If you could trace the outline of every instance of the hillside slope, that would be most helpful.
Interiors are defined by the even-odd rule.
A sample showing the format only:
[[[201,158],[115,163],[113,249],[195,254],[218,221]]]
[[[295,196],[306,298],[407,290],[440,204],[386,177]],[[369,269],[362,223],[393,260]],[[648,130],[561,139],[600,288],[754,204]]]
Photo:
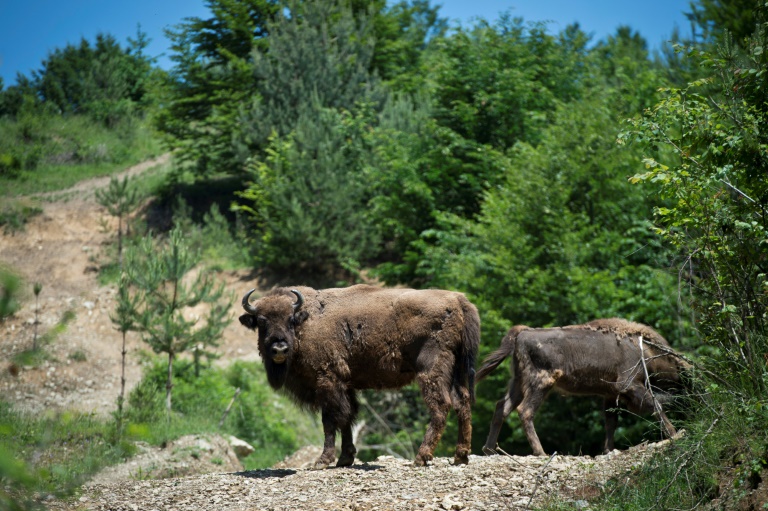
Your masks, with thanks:
[[[0,326],[0,394],[21,408],[35,412],[44,410],[69,409],[106,414],[115,408],[120,385],[120,363],[121,337],[109,320],[115,305],[116,285],[102,286],[98,280],[98,264],[106,259],[106,246],[114,242],[116,223],[95,200],[94,191],[109,185],[109,177],[85,180],[68,190],[40,195],[42,214],[32,217],[22,232],[12,233],[0,230],[0,262],[22,276],[26,283],[20,310]],[[50,357],[41,367],[18,367],[11,363],[14,355],[32,347],[34,333],[35,301],[31,285],[35,282],[41,283],[38,335],[42,335],[62,320],[67,310],[75,314],[63,333],[45,348]],[[225,362],[234,358],[257,358],[255,344],[234,320],[225,331],[218,351]],[[240,313],[238,297],[246,290],[256,286],[243,271],[218,274],[232,294],[232,319]],[[148,349],[135,334],[129,333],[126,376],[129,389],[139,381],[141,374],[139,351]],[[127,169],[117,176],[138,176],[144,171],[167,162],[169,156],[165,155]]]

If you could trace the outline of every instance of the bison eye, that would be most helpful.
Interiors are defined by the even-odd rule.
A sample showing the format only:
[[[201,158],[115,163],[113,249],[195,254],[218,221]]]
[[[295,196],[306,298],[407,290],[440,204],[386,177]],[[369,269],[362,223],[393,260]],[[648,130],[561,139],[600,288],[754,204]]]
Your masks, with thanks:
[[[266,327],[267,323],[267,321],[265,317],[261,316],[257,316],[256,321],[258,326],[262,328]]]

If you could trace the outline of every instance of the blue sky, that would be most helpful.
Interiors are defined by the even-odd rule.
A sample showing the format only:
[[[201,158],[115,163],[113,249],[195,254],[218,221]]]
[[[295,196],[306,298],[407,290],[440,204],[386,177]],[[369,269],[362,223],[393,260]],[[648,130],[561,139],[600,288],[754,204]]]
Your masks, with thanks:
[[[126,44],[128,37],[135,37],[138,23],[152,40],[146,53],[160,58],[158,62],[164,68],[169,67],[168,52],[169,42],[162,29],[177,24],[187,17],[205,17],[209,14],[201,0],[0,0],[0,74],[6,86],[14,84],[18,71],[28,76],[32,70],[38,69],[50,51],[69,43],[76,44],[84,37],[92,43],[99,32],[111,33],[122,44]],[[433,0],[432,4],[442,4],[441,13],[451,21],[453,26],[460,23],[466,27],[476,16],[495,21],[500,12],[511,10],[512,16],[521,16],[527,21],[546,21],[553,34],[571,23],[578,21],[582,29],[598,40],[613,33],[619,25],[625,24],[640,32],[647,40],[651,48],[658,48],[672,33],[676,25],[684,36],[690,34],[690,25],[682,13],[690,9],[688,0],[508,0]]]

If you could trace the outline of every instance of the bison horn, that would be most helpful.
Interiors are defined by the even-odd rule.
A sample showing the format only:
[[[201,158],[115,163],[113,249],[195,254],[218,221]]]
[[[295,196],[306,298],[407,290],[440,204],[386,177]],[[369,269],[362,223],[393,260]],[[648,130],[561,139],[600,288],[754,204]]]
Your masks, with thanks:
[[[249,299],[251,295],[256,289],[252,289],[247,292],[244,296],[242,300],[242,305],[246,312],[252,315],[257,315],[257,309],[250,304]]]
[[[297,300],[293,305],[293,307],[294,313],[298,311],[302,306],[304,302],[304,297],[298,290],[294,289],[290,291],[297,296]]]

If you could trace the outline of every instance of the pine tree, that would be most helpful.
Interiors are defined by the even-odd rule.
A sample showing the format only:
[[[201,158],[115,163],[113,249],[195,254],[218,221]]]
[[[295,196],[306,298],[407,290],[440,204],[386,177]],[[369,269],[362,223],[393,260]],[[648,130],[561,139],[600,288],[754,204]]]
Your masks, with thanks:
[[[343,3],[314,0],[306,2],[291,2],[290,15],[280,14],[268,25],[270,34],[270,51],[265,54],[255,53],[254,73],[258,80],[258,97],[242,118],[243,128],[241,151],[250,156],[254,149],[265,147],[270,136],[275,133],[282,138],[295,129],[300,117],[306,119],[318,113],[317,107],[354,111],[359,103],[367,102],[380,103],[385,97],[378,78],[370,71],[374,48],[373,29],[370,17],[362,14],[356,17]]]
[[[229,321],[227,303],[221,301],[225,298],[223,285],[215,285],[211,274],[201,268],[194,279],[182,281],[185,277],[199,262],[199,257],[188,250],[181,230],[175,227],[170,233],[164,246],[157,246],[151,236],[146,236],[135,249],[128,251],[125,271],[129,282],[140,298],[133,298],[137,305],[131,313],[136,319],[137,328],[143,339],[157,353],[165,353],[168,358],[168,366],[166,388],[166,408],[170,417],[172,401],[173,373],[173,364],[178,355],[200,345],[207,347],[217,347],[219,336]],[[208,310],[201,318],[185,318],[185,311],[200,304],[206,305]]]
[[[121,389],[117,401],[117,410],[115,414],[117,425],[117,435],[120,439],[123,431],[125,391],[126,381],[125,372],[127,351],[126,346],[126,338],[127,332],[137,330],[138,326],[136,322],[137,319],[135,315],[140,306],[141,295],[137,293],[131,294],[129,281],[126,275],[122,274],[118,285],[117,302],[116,308],[113,315],[110,315],[110,319],[122,336],[121,359]]]
[[[349,115],[319,108],[314,114],[300,117],[296,131],[284,139],[274,138],[268,150],[269,157],[262,162],[255,161],[249,169],[253,181],[248,189],[239,194],[242,200],[237,208],[249,214],[261,236],[258,252],[262,262],[274,268],[320,272],[340,267],[353,271],[359,269],[360,263],[375,253],[378,248],[378,232],[370,220],[366,206],[369,192],[362,166],[360,125]]]
[[[135,208],[138,203],[138,198],[137,191],[129,186],[129,180],[126,176],[122,181],[113,176],[107,188],[96,190],[95,195],[98,204],[106,208],[110,215],[118,218],[118,227],[117,231],[118,241],[118,257],[119,267],[122,268],[123,258],[123,219]]]

